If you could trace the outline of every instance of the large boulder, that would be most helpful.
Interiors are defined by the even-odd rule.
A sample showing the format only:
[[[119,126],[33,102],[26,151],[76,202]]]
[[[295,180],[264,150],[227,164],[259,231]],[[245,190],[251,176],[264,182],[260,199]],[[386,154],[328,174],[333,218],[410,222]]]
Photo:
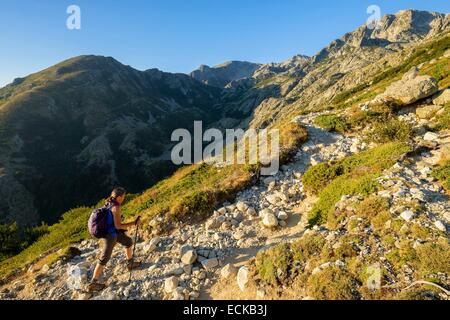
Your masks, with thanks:
[[[433,95],[439,90],[437,81],[433,77],[426,75],[420,76],[414,75],[416,74],[407,73],[401,80],[393,83],[388,87],[384,93],[378,96],[375,100],[390,100],[388,99],[396,100],[406,105],[411,104],[419,100],[429,97]]]

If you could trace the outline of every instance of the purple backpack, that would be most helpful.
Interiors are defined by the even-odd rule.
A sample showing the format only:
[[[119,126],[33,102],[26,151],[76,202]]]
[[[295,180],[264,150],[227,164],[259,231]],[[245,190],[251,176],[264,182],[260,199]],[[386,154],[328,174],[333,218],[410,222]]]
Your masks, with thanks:
[[[108,216],[111,212],[111,209],[113,205],[112,203],[108,203],[101,208],[95,209],[91,214],[88,223],[88,229],[90,234],[94,237],[99,239],[107,237],[108,233]]]

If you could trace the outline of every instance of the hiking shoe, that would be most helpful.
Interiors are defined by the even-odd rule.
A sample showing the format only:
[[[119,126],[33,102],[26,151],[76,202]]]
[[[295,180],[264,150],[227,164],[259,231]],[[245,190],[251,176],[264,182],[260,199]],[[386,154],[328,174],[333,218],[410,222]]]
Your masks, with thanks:
[[[90,283],[87,288],[88,292],[98,292],[104,290],[106,287],[106,285],[102,283],[96,282],[98,281],[94,281]]]
[[[140,267],[141,266],[141,262],[139,262],[132,260],[128,260],[127,263],[127,269],[130,271]]]

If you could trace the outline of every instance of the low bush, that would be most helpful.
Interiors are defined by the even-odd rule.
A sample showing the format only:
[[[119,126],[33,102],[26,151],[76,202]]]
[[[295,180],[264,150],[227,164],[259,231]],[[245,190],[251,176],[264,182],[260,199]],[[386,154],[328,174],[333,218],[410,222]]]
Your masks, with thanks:
[[[379,143],[385,143],[395,141],[399,141],[406,142],[411,139],[413,135],[412,126],[409,124],[401,120],[394,118],[384,121],[376,122],[373,129],[368,133],[368,140],[372,142]]]
[[[340,133],[344,133],[347,132],[350,128],[345,119],[339,116],[333,114],[330,114],[326,115],[321,115],[316,117],[314,121],[315,124],[320,127],[326,130],[331,131],[335,131]]]
[[[431,174],[434,178],[440,181],[447,192],[450,192],[450,160],[447,160],[441,165],[433,170]]]
[[[358,291],[359,285],[358,281],[348,272],[333,266],[334,267],[329,267],[322,271],[310,276],[306,287],[308,295],[319,300],[351,300],[358,299],[359,295]]]

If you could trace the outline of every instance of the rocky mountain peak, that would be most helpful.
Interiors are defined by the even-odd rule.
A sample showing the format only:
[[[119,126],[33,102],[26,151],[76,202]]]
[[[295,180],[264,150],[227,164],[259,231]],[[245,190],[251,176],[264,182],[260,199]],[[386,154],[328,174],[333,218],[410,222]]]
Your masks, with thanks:
[[[191,77],[202,82],[211,86],[218,87],[224,87],[231,82],[241,79],[251,77],[256,70],[260,67],[260,64],[243,61],[229,61],[222,64],[217,65],[213,67],[210,67],[206,65],[202,65],[196,70],[190,73]]]
[[[342,48],[353,49],[361,49],[371,47],[388,48],[390,47],[410,45],[445,31],[450,25],[450,15],[441,13],[413,10],[402,10],[395,14],[388,14],[383,16],[379,24],[378,28],[372,28],[367,24],[362,25],[354,31],[347,33],[342,37],[333,41],[325,48],[312,58],[314,62],[319,62],[328,57],[338,54]]]

